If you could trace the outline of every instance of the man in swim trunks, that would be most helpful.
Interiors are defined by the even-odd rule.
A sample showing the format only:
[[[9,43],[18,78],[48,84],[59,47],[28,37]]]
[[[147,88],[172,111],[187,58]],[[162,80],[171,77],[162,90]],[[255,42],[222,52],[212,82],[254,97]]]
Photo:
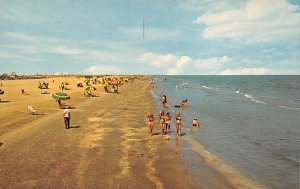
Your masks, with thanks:
[[[68,106],[67,109],[64,110],[63,114],[64,120],[65,128],[68,129],[70,128],[70,124],[71,114],[69,108],[68,110]]]

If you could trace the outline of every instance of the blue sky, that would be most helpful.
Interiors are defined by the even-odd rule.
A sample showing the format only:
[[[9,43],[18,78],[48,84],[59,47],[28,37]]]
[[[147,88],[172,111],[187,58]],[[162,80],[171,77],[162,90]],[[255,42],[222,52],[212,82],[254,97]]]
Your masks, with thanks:
[[[300,74],[300,0],[287,1],[283,0],[252,0],[246,1],[226,0],[222,1],[210,0],[79,0],[0,0],[0,74],[14,71],[20,74],[55,73],[128,74],[195,74],[199,75],[206,74]],[[143,18],[145,22],[145,38],[143,38]]]

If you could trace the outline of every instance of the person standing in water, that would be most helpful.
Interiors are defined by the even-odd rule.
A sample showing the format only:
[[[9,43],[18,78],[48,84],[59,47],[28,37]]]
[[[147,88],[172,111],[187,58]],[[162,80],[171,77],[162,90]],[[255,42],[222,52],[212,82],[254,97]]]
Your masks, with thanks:
[[[68,106],[67,109],[64,110],[63,114],[64,120],[65,128],[68,129],[70,128],[70,124],[71,114],[69,108],[68,110]]]
[[[181,136],[181,132],[182,122],[181,124],[182,120],[180,113],[176,113],[176,130],[177,136]]]
[[[152,113],[148,113],[148,127],[150,135],[152,136],[153,135],[152,131],[153,132],[154,121],[154,117]]]
[[[160,121],[161,135],[164,135],[165,119],[164,111],[161,111],[159,115]]]
[[[171,121],[171,117],[169,112],[168,111],[165,117],[165,119],[166,125],[165,123],[166,128],[166,132],[168,132],[170,136],[171,132],[170,127]]]
[[[162,102],[163,108],[166,108],[167,98],[166,100],[166,95],[163,95],[162,98]]]

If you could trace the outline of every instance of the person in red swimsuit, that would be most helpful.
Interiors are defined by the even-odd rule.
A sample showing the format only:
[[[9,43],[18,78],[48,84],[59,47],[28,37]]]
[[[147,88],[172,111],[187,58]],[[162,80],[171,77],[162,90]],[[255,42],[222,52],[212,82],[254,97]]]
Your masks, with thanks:
[[[148,126],[149,132],[152,137],[153,134],[154,121],[154,117],[152,113],[149,113],[148,116]]]

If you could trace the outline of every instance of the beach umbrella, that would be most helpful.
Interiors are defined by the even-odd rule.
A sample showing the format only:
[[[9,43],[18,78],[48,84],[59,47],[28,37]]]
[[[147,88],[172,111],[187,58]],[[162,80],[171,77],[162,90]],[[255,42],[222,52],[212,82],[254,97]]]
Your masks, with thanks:
[[[54,99],[59,100],[66,100],[70,99],[70,96],[68,94],[60,92],[56,92],[58,93],[54,93],[52,96]]]
[[[96,87],[91,86],[87,86],[85,90],[93,91],[98,89],[94,88]]]
[[[107,82],[111,85],[117,85],[118,83],[118,81],[116,80],[112,80],[114,81],[109,81]]]

